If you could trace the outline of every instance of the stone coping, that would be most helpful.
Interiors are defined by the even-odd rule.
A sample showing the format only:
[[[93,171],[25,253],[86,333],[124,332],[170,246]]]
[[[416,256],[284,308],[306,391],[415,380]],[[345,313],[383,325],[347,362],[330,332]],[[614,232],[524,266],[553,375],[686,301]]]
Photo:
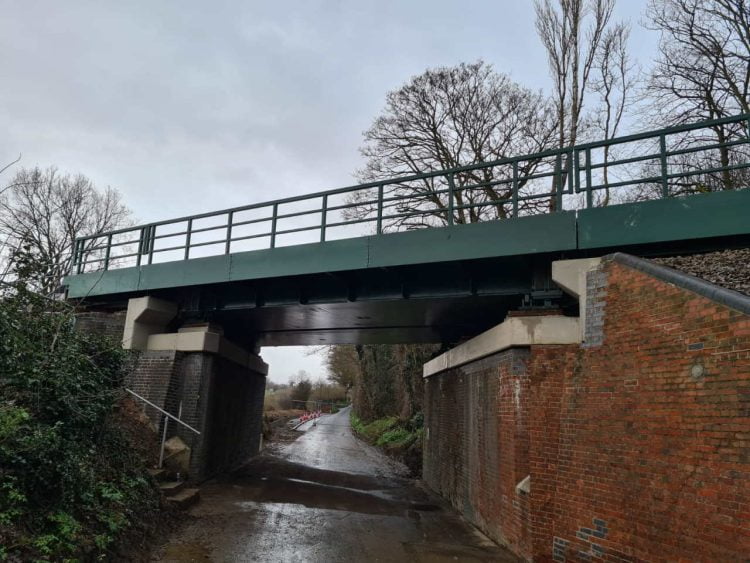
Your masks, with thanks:
[[[428,377],[513,347],[526,347],[534,345],[565,344],[580,344],[581,338],[580,321],[578,317],[567,317],[560,315],[547,316],[510,317],[500,324],[429,361],[423,367],[423,377]]]

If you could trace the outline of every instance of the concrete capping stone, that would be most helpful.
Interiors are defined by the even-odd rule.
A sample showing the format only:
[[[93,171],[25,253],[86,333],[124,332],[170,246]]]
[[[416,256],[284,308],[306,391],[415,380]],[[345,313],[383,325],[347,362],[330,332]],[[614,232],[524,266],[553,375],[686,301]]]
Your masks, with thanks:
[[[457,367],[512,347],[526,347],[534,345],[555,344],[577,344],[581,342],[581,333],[579,317],[553,316],[510,317],[500,324],[429,361],[423,367],[423,377],[426,378],[452,368]]]
[[[172,350],[184,352],[204,352],[218,355],[262,375],[268,375],[268,366],[258,355],[248,351],[226,339],[220,333],[211,331],[207,324],[202,331],[197,330],[181,331],[174,333],[153,334],[148,337],[147,350]]]
[[[665,266],[625,253],[618,252],[606,257],[609,259],[652,276],[660,280],[690,291],[745,314],[750,316],[750,297],[738,292],[713,284],[705,280]]]
[[[146,348],[149,336],[158,333],[164,329],[177,313],[177,304],[149,296],[129,299],[125,320],[122,343],[124,349],[142,350]]]
[[[567,260],[553,261],[552,266],[552,279],[564,291],[579,300],[579,317],[584,320],[581,324],[581,337],[582,341],[586,341],[586,328],[587,310],[589,306],[589,297],[588,274],[599,267],[601,263],[601,258],[595,257],[596,258],[573,259]]]

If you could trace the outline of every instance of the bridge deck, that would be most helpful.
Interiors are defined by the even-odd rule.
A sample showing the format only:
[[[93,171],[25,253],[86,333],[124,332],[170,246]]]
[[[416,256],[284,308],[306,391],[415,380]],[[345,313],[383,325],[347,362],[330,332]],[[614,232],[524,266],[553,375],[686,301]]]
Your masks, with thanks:
[[[66,279],[69,298],[82,298],[206,284],[388,267],[550,253],[575,255],[635,246],[673,248],[663,243],[680,243],[677,248],[687,250],[708,245],[711,239],[750,236],[750,190],[738,190],[628,204],[473,224],[378,235],[229,254],[72,275]],[[654,248],[648,253],[659,254]],[[719,246],[731,241],[719,241]]]
[[[550,286],[548,273],[551,260],[624,250],[646,256],[750,244],[750,190],[738,189],[750,185],[749,114],[447,170],[398,178],[149,224],[78,239],[74,253],[74,273],[66,278],[69,298],[118,307],[129,297],[148,293],[179,301],[185,318],[213,318],[228,322],[239,333],[266,334],[265,343],[362,342],[361,333],[370,329],[380,342],[406,331],[409,341],[431,341],[460,338],[484,330],[523,298],[545,300],[560,290]],[[727,140],[720,143],[710,141],[717,127],[723,128]],[[367,303],[399,301],[397,309]]]

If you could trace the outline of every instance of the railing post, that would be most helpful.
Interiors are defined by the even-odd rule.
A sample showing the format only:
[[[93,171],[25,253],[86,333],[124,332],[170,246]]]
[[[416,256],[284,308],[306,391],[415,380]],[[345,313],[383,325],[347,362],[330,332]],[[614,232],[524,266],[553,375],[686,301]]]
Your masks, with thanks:
[[[104,271],[108,270],[110,260],[111,250],[113,235],[110,233],[107,238],[107,244],[105,252],[104,265]]]
[[[186,236],[185,247],[184,258],[185,260],[189,259],[190,248],[191,244],[192,232],[193,218],[188,219]]]
[[[148,265],[152,264],[153,257],[154,243],[154,239],[156,227],[153,224],[148,231],[148,238],[147,242],[148,248]]]
[[[272,217],[271,233],[270,244],[270,248],[275,248],[276,238],[277,219],[278,211],[278,204],[274,202],[273,206]]]
[[[516,218],[518,217],[519,196],[518,173],[518,161],[514,160],[512,167],[512,194],[511,194],[513,210],[513,217]]]
[[[82,263],[81,252],[80,250],[82,246],[83,242],[81,239],[76,239],[74,246],[73,261],[74,267],[76,274],[80,274],[82,270]]]
[[[140,230],[138,249],[136,257],[136,266],[140,266],[142,261],[142,256],[144,253],[144,247],[145,243],[146,231],[149,227],[142,227]]]
[[[321,226],[320,241],[325,243],[326,235],[327,211],[328,200],[328,196],[326,193],[322,198],[321,222]]]
[[[383,205],[384,189],[384,185],[380,184],[378,187],[377,215],[377,225],[376,230],[377,234],[382,234]]]
[[[574,193],[574,187],[575,175],[576,171],[574,168],[574,156],[576,152],[575,148],[571,148],[569,152],[567,157],[568,163],[568,171],[567,169],[568,177],[568,186],[567,193],[572,194]]]
[[[660,157],[662,181],[662,198],[668,198],[669,196],[668,169],[667,162],[666,139],[665,134],[662,133],[659,138],[660,146]]]
[[[232,230],[233,216],[234,212],[230,211],[228,214],[227,231],[226,236],[225,251],[225,255],[230,253],[231,244]]]
[[[451,226],[454,224],[454,193],[455,187],[453,173],[446,175],[447,179],[449,188],[448,211],[448,225]]]
[[[169,419],[165,414],[163,417],[164,424],[161,443],[159,459],[158,468],[161,469],[163,465],[164,453],[165,448],[165,444],[167,437]]]
[[[554,178],[555,184],[555,211],[559,211],[562,210],[562,204],[563,200],[562,195],[563,188],[562,187],[562,153],[558,151],[556,158]]]
[[[593,204],[592,180],[591,155],[591,149],[586,147],[586,202],[587,208],[591,208]]]

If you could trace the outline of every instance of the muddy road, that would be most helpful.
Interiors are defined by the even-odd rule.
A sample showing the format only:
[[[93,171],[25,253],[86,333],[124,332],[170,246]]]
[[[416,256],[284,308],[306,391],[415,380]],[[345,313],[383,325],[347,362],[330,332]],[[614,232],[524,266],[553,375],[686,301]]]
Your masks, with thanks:
[[[484,561],[517,562],[511,554],[490,541],[463,521],[442,502],[405,477],[405,469],[376,450],[353,436],[349,423],[349,408],[335,415],[325,416],[290,443],[271,445],[259,456],[231,475],[208,482],[201,487],[201,502],[191,509],[187,522],[160,550],[156,561],[358,562],[363,561],[398,562]]]

